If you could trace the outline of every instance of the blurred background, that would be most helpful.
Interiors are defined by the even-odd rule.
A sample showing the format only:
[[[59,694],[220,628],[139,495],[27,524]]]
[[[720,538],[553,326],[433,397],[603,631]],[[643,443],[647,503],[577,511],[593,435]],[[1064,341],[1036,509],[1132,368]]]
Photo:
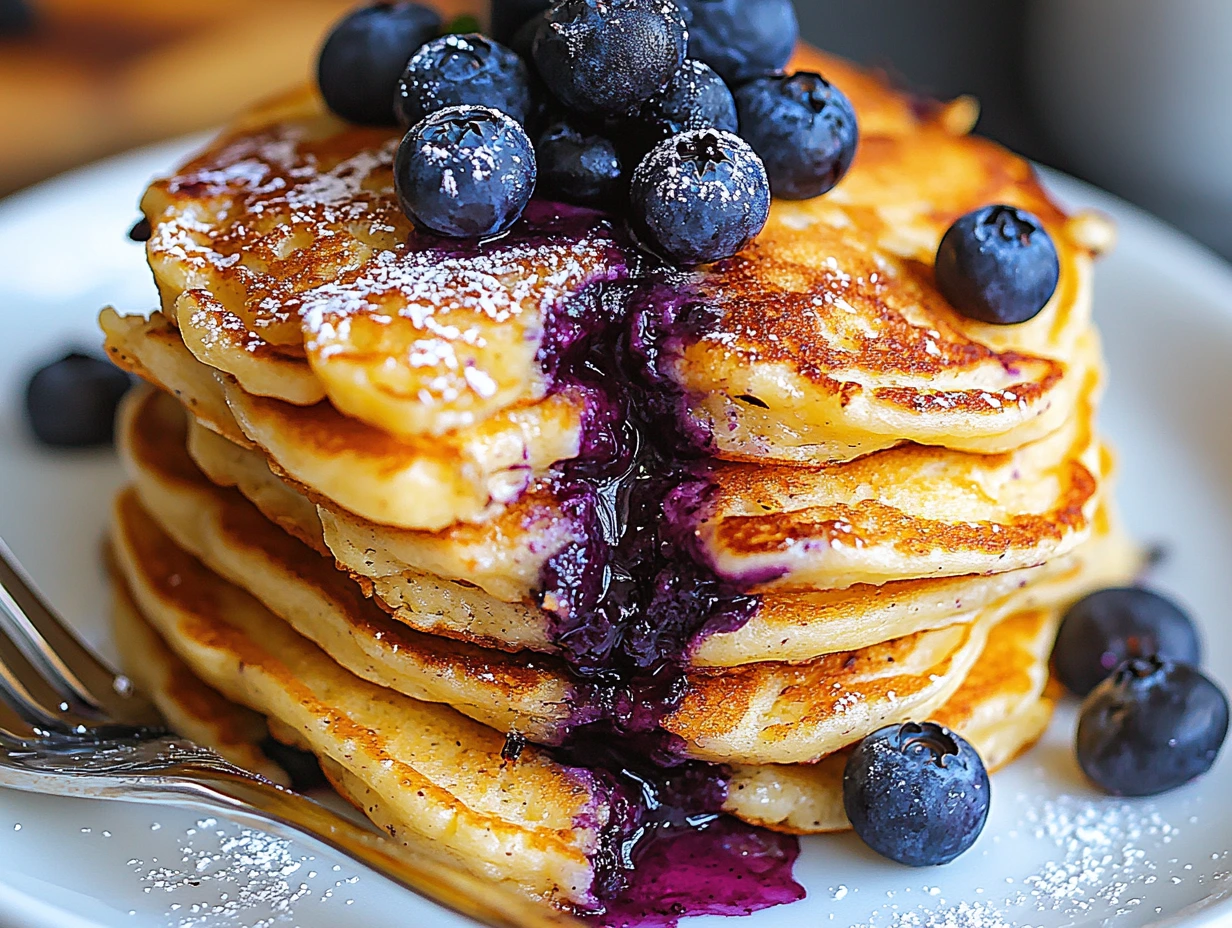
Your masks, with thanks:
[[[1148,208],[1232,258],[1232,109],[1227,101],[1232,88],[1232,1],[1214,0],[796,0],[804,36],[815,44],[882,70],[898,85],[942,98],[970,92],[981,98],[983,114],[978,130],[1029,156],[1090,180]],[[0,195],[89,161],[154,141],[215,126],[252,101],[310,78],[317,45],[326,29],[354,0],[0,0]],[[475,10],[476,0],[437,0],[449,16]]]

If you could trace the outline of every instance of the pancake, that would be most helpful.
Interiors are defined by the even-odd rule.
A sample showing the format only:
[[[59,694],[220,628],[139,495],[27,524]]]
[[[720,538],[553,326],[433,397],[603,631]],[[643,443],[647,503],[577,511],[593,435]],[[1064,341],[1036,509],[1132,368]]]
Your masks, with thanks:
[[[287,772],[263,753],[260,746],[271,736],[265,717],[225,699],[218,691],[207,686],[168,647],[143,619],[122,582],[113,583],[111,612],[113,637],[120,657],[122,670],[139,690],[150,697],[171,729],[191,741],[212,748],[233,764],[283,786],[291,784]]]
[[[573,345],[618,317],[646,306],[660,337],[658,369],[683,394],[686,415],[705,428],[723,457],[800,463],[844,460],[907,441],[986,453],[1006,452],[1059,428],[1083,383],[1072,371],[1077,342],[1089,323],[1092,218],[1069,219],[1048,199],[1027,162],[985,141],[968,138],[964,104],[908,117],[912,102],[826,58],[819,62],[852,79],[864,137],[852,171],[832,194],[809,202],[775,202],[765,232],[740,256],[694,273],[663,276],[643,266],[608,217],[537,202],[509,236],[474,246],[414,234],[394,195],[391,166],[398,138],[387,131],[350,127],[329,117],[315,95],[305,91],[247,115],[196,158],[149,189],[142,206],[154,232],[146,247],[167,315],[198,360],[229,375],[248,394],[308,407],[326,397],[341,414],[403,439],[465,431],[510,410],[539,402],[562,382],[559,368]],[[1019,204],[1041,216],[1062,253],[1062,284],[1048,309],[1029,324],[994,328],[964,319],[947,306],[931,281],[931,258],[945,229],[959,215],[991,202]],[[641,287],[603,286],[633,276]]]
[[[994,628],[975,667],[953,697],[931,714],[931,719],[961,734],[974,745],[990,772],[1005,766],[1038,740],[1050,721],[1056,698],[1048,689],[1048,663],[1061,611],[1056,607],[1019,612]],[[842,782],[847,755],[844,751],[811,766],[734,766],[725,809],[745,821],[788,833],[811,834],[850,829],[843,807]]]
[[[243,446],[260,446],[279,471],[354,512],[380,523],[432,531],[457,523],[482,521],[518,499],[535,475],[576,454],[588,399],[579,391],[557,393],[542,402],[511,408],[458,436],[438,439],[400,440],[342,415],[327,403],[303,407],[246,393],[228,377],[219,375],[188,353],[165,318],[156,312],[147,320],[105,310],[99,319],[107,336],[106,351],[121,367],[179,397],[204,425]]]
[[[1061,575],[1079,580],[1098,569],[1088,558],[1075,557],[1017,573],[803,594],[766,594],[748,624],[738,631],[707,636],[697,643],[692,663],[697,667],[732,666],[769,660],[793,662],[839,651],[849,651],[930,629],[973,622],[987,611],[1004,612],[1033,594],[1032,586]],[[288,542],[230,495],[220,494],[202,480],[184,453],[184,414],[165,394],[148,391],[134,393],[123,405],[118,443],[147,508],[198,557],[208,545],[201,533],[206,531],[220,554],[238,548],[234,563],[250,566],[270,560],[270,552],[287,551]],[[529,606],[494,602],[463,586],[430,575],[404,573],[397,577],[405,595],[385,603],[403,623],[419,630],[513,650],[523,646],[551,652],[551,617]],[[188,449],[208,449],[207,455],[193,454],[195,463],[207,458],[213,466],[204,469],[215,485],[240,487],[266,518],[320,553],[328,555],[312,505],[271,474],[259,458],[190,423]],[[264,577],[272,585],[286,572],[269,565],[250,572],[258,580],[246,582],[231,571],[212,561],[212,566],[247,589]],[[363,624],[389,624],[373,605],[360,612]],[[285,615],[299,615],[304,609],[270,606]],[[343,586],[343,577],[328,577],[330,589]],[[379,557],[370,547],[364,557],[374,564]],[[216,527],[204,529],[213,511]],[[260,597],[268,604],[276,592]],[[341,611],[356,612],[357,606],[349,605]],[[257,476],[248,480],[249,464]]]

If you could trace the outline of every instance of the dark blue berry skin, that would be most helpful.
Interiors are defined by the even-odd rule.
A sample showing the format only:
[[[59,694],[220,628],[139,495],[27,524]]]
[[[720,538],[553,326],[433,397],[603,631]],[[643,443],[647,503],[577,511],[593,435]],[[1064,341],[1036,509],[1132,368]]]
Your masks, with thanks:
[[[859,134],[855,112],[846,96],[816,73],[800,72],[793,75],[774,75],[756,79],[736,91],[741,133],[764,160],[775,197],[797,200],[819,196],[833,188],[847,172],[855,155]]]
[[[738,117],[734,97],[724,81],[707,64],[689,58],[664,88],[653,96],[642,108],[637,121],[649,147],[684,131],[707,128],[712,128],[734,133],[738,131]]]
[[[689,30],[689,55],[708,64],[732,86],[736,87],[756,77],[783,69],[791,58],[798,39],[798,23],[792,0],[678,0]]]
[[[86,447],[110,444],[113,438],[115,416],[119,402],[133,383],[129,376],[106,360],[75,352],[37,371],[28,383],[25,396],[27,420],[37,439],[44,444],[56,447]]]
[[[395,161],[395,183],[401,206],[417,227],[446,236],[460,238],[477,238],[502,233],[520,217],[535,188],[537,171],[533,146],[520,125],[508,116],[490,108],[468,106],[447,108],[430,115],[410,130],[401,143]]]
[[[623,163],[615,145],[607,138],[587,131],[566,120],[553,122],[540,136],[536,148],[539,171],[539,188],[541,195],[577,205],[602,208],[615,205],[625,184]]]
[[[1083,770],[1092,781],[1110,794],[1126,796],[1150,796],[1173,790],[1210,770],[1226,737],[1229,721],[1228,699],[1218,686],[1192,667],[1157,658],[1135,658],[1126,662],[1091,692],[1083,703],[1076,736],[1077,757]]]
[[[400,77],[414,52],[438,34],[441,27],[441,17],[430,8],[414,3],[375,3],[349,14],[336,25],[323,46],[318,62],[318,83],[322,94],[331,111],[342,118],[360,125],[395,125],[394,99]]]
[[[519,30],[529,21],[549,9],[553,4],[553,0],[491,0],[491,36],[499,42],[509,45]]]
[[[873,850],[885,857],[910,866],[920,867],[949,863],[970,848],[984,827],[989,810],[990,786],[985,766],[975,749],[961,737],[932,722],[888,726],[861,740],[848,759],[843,780],[843,805],[857,835]]]
[[[27,0],[0,0],[0,36],[13,36],[26,34],[33,30],[35,25],[35,17],[32,9]]]
[[[511,50],[480,35],[445,35],[424,45],[411,58],[399,82],[395,105],[398,120],[404,128],[409,128],[430,114],[450,106],[475,105],[496,109],[524,124],[532,109],[532,95],[529,72],[524,62]]]
[[[760,232],[768,219],[770,204],[769,184],[759,158],[746,143],[733,134],[711,129],[689,131],[662,142],[645,157],[634,172],[630,185],[629,214],[631,228],[642,246],[678,265],[689,266],[721,260],[737,254]]]
[[[1005,325],[1018,324],[1034,318],[1050,300],[1059,282],[1060,267],[1055,245],[1039,219],[1025,211],[1007,205],[991,205],[965,215],[954,223],[943,238],[936,257],[935,277],[938,288],[954,308],[963,315],[982,322]]]
[[[548,11],[534,39],[533,58],[546,85],[569,109],[586,115],[628,115],[664,87],[684,62],[687,44],[687,31],[674,0],[562,0]]]
[[[1084,697],[1127,659],[1157,656],[1193,666],[1200,666],[1202,659],[1201,641],[1194,623],[1175,603],[1151,591],[1139,588],[1113,588],[1093,593],[1073,605],[1066,614],[1060,627],[1053,653],[1053,665],[1059,681],[1077,696]]]

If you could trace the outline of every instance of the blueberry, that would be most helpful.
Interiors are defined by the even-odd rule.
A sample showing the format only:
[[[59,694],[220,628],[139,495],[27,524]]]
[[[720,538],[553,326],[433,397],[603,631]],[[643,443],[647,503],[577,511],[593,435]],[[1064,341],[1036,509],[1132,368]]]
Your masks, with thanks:
[[[1084,697],[1121,664],[1129,658],[1158,656],[1182,663],[1200,666],[1202,649],[1197,630],[1188,616],[1173,602],[1153,592],[1139,588],[1104,589],[1089,595],[1070,608],[1061,624],[1053,654],[1053,662],[1057,678],[1074,694]]]
[[[393,102],[399,79],[413,53],[438,34],[442,22],[437,12],[416,3],[374,3],[352,12],[335,26],[322,48],[318,63],[318,81],[321,92],[331,111],[349,121],[370,125],[394,125],[395,121]]]
[[[685,131],[706,128],[713,128],[734,133],[738,131],[738,119],[735,101],[726,84],[709,66],[689,58],[663,89],[657,93],[642,107],[638,121],[646,135],[649,146]]]
[[[0,0],[0,36],[7,36],[22,35],[32,31],[35,25],[35,19],[33,11],[27,0]]]
[[[591,133],[567,120],[553,122],[540,136],[536,147],[541,194],[576,205],[598,207],[609,206],[616,202],[623,185],[623,163],[615,145],[608,138]]]
[[[400,145],[395,162],[395,185],[403,209],[416,225],[445,236],[471,238],[497,234],[507,229],[521,215],[534,190],[536,179],[536,159],[529,139],[519,123],[497,110],[475,106],[461,106],[442,109],[424,119],[408,132]]]
[[[553,4],[553,0],[491,0],[491,35],[498,41],[508,45],[516,34],[527,22],[549,9]]]
[[[430,114],[450,106],[475,105],[499,110],[523,124],[531,111],[532,101],[529,72],[525,64],[513,51],[480,35],[448,35],[428,42],[412,56],[399,82],[394,106],[399,122],[408,129]]]
[[[534,39],[533,56],[539,72],[552,92],[570,109],[586,114],[628,114],[665,86],[685,61],[687,32],[675,0],[562,0],[549,10]]]
[[[1055,245],[1039,219],[1027,212],[1008,205],[991,205],[967,214],[956,221],[943,237],[936,258],[935,277],[938,288],[956,310],[967,317],[988,323],[1005,325],[1022,323],[1035,317],[1050,300],[1058,285],[1060,269]]]
[[[781,70],[789,62],[798,39],[799,28],[792,0],[678,0],[689,30],[689,55],[707,63],[731,85],[736,86],[768,72]]]
[[[1209,771],[1226,737],[1230,715],[1226,696],[1216,684],[1188,665],[1153,657],[1129,659],[1091,692],[1083,702],[1076,737],[1077,756],[1081,767],[1092,781],[1111,794],[1129,796],[1149,796],[1172,790]]]
[[[127,235],[130,241],[141,243],[147,242],[151,238],[153,229],[147,217],[142,217],[135,222],[130,228]]]
[[[631,180],[629,212],[631,227],[643,246],[680,265],[693,265],[721,260],[739,252],[762,230],[768,218],[770,203],[769,183],[760,160],[748,144],[732,133],[711,129],[688,131],[658,144],[639,164]]]
[[[831,190],[846,173],[854,157],[858,141],[858,127],[854,110],[844,94],[815,72],[800,72],[793,75],[771,75],[748,83],[736,92],[741,133],[764,160],[775,197],[797,200],[815,197]]]
[[[989,812],[990,780],[980,756],[966,740],[933,722],[891,725],[863,738],[847,760],[843,782],[843,805],[857,835],[874,851],[897,862],[918,867],[949,863],[970,848],[982,831]]]
[[[107,444],[112,442],[117,405],[132,384],[129,376],[106,360],[74,352],[36,372],[29,382],[26,391],[26,410],[28,421],[37,439],[47,445],[61,447],[85,447]]]

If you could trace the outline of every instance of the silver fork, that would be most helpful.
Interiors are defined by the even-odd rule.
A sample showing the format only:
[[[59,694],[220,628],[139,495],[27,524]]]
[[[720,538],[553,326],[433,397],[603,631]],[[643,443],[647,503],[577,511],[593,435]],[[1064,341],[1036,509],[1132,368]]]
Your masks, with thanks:
[[[207,810],[283,837],[305,837],[345,854],[429,900],[492,928],[580,928],[581,922],[430,857],[391,842],[314,801],[230,764],[214,752],[168,733],[158,710],[122,676],[114,673],[79,640],[36,591],[6,545],[0,539],[0,786],[36,793],[170,805]]]

